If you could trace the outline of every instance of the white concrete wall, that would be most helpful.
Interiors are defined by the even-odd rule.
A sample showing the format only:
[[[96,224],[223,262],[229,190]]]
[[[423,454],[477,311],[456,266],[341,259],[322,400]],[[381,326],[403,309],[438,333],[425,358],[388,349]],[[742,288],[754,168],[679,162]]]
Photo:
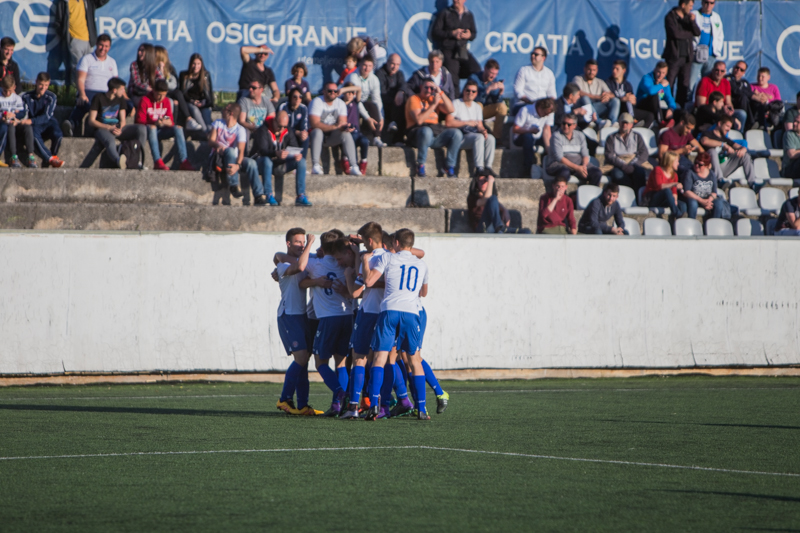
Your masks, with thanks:
[[[418,237],[431,271],[430,292],[425,304],[430,318],[423,353],[435,368],[662,367],[705,365],[783,365],[800,363],[800,274],[800,242],[793,238],[729,239],[445,236]],[[282,235],[240,234],[164,234],[18,233],[0,233],[0,373],[54,373],[66,371],[239,370],[281,370],[288,365],[275,328],[279,289],[270,277],[272,253],[284,248]]]

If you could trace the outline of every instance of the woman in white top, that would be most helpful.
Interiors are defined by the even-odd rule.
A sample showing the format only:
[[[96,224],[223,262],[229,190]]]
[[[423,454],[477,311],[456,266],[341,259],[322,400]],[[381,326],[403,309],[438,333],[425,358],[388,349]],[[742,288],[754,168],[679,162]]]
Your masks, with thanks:
[[[462,93],[462,99],[453,100],[454,112],[447,116],[445,125],[449,128],[456,128],[461,130],[463,134],[463,140],[461,144],[461,150],[471,150],[473,155],[474,176],[484,171],[493,175],[492,168],[495,153],[496,141],[495,137],[488,133],[483,123],[483,105],[476,101],[478,90],[477,83],[473,80],[468,80]]]

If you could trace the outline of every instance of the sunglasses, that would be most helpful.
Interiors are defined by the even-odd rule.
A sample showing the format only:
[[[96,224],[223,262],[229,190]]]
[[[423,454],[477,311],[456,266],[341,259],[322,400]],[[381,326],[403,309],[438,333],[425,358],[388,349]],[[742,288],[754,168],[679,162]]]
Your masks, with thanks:
[[[705,0],[701,3],[704,5],[715,5],[715,1],[709,1]]]
[[[544,57],[544,54],[540,53],[541,52],[538,52],[531,54],[535,57]]]
[[[426,91],[434,91],[434,87],[426,86],[421,89],[421,90]]]
[[[725,69],[714,69],[714,72],[724,73],[725,71]]]
[[[745,72],[746,70],[746,68],[743,68],[736,66],[732,68],[734,69],[732,70],[737,71]]]
[[[470,90],[466,89],[464,91],[465,93],[476,94],[477,92],[477,90],[473,89]]]
[[[338,93],[338,90],[336,89],[326,89],[325,93]]]
[[[563,123],[564,126],[569,127],[575,127],[576,125],[576,123]]]
[[[249,89],[252,90],[257,90],[262,88],[259,86],[249,86]]]

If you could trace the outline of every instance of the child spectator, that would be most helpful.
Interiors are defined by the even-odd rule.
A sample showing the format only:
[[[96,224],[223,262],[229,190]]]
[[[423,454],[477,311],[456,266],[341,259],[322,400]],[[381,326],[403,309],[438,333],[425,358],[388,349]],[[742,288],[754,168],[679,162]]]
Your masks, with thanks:
[[[175,125],[171,99],[167,98],[168,88],[166,80],[160,79],[155,82],[154,90],[140,100],[136,116],[136,122],[147,127],[148,138],[153,159],[155,170],[169,170],[162,160],[159,145],[159,141],[164,139],[175,138],[180,164],[180,170],[187,171],[195,171],[193,165],[188,161],[186,144],[182,126]]]
[[[179,88],[178,76],[174,67],[170,62],[168,53],[165,47],[159,45],[154,47],[158,71],[163,80],[167,81],[168,89],[168,97],[178,104],[178,113],[176,119],[177,124],[184,127],[188,118],[191,116],[185,99],[183,93]]]
[[[17,153],[17,136],[22,133],[29,151],[29,168],[39,168],[31,149],[34,144],[31,122],[27,117],[28,110],[22,98],[15,92],[16,86],[13,74],[9,73],[2,80],[2,96],[0,96],[0,113],[2,117],[0,124],[0,154],[5,148],[7,142],[11,155],[11,168],[22,168]]]
[[[753,112],[754,118],[764,129],[773,128],[779,125],[783,114],[783,105],[779,89],[776,85],[770,83],[771,74],[769,67],[762,67],[758,69],[757,79],[757,83],[751,85],[753,92],[751,99],[751,108]]]
[[[37,76],[35,90],[25,93],[22,97],[23,101],[28,109],[33,131],[34,147],[29,147],[29,151],[37,150],[51,167],[58,168],[65,163],[56,156],[62,140],[62,133],[54,114],[57,103],[57,97],[53,92],[49,91],[50,77],[46,72],[40,72]],[[44,142],[48,138],[51,142],[51,147],[49,151]]]
[[[198,52],[190,57],[188,70],[181,72],[179,76],[179,86],[184,96],[191,117],[187,122],[186,129],[200,129],[208,131],[212,122],[211,112],[214,105],[214,95],[211,77],[204,64],[203,58]]]
[[[304,78],[308,76],[308,71],[305,62],[296,62],[291,69],[292,78],[286,80],[285,85],[285,93],[288,95],[291,90],[297,88],[301,93],[303,102],[306,104],[310,103],[312,99],[310,88],[308,83]]]
[[[113,78],[108,81],[108,91],[94,96],[89,114],[89,123],[94,129],[95,144],[103,147],[106,151],[107,156],[120,168],[126,168],[127,161],[118,152],[115,141],[138,140],[142,149],[146,143],[147,132],[145,125],[126,124],[127,116],[128,102],[126,98],[125,82],[119,78]]]
[[[357,58],[352,55],[348,55],[345,59],[345,68],[340,75],[337,85],[341,87],[349,76],[356,71],[357,65]]]
[[[347,114],[348,130],[352,137],[356,147],[360,148],[361,160],[358,164],[359,170],[363,176],[366,174],[368,163],[368,154],[370,143],[369,138],[364,135],[360,130],[359,124],[360,114],[364,106],[357,97],[355,91],[343,91],[341,97],[347,107]],[[354,83],[347,82],[344,87],[354,87]],[[348,168],[351,162],[343,163],[343,167]]]

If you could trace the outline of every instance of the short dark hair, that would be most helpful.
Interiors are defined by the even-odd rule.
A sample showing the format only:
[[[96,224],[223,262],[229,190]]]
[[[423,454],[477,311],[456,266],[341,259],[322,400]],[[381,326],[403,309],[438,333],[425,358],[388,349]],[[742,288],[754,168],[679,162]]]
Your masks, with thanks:
[[[567,120],[572,120],[576,122],[577,124],[577,117],[578,116],[573,113],[568,113],[562,116],[562,124]]]
[[[325,255],[330,255],[335,253],[336,247],[336,243],[339,239],[343,238],[343,234],[340,235],[335,232],[338,230],[332,230],[322,234],[320,237],[321,246],[323,251]]]
[[[10,46],[15,47],[16,43],[14,39],[10,37],[3,37],[0,41],[0,48],[4,48]]]
[[[563,183],[568,184],[568,178],[562,175],[557,175],[554,180],[554,182],[553,184],[559,183]]]
[[[3,89],[8,90],[15,86],[16,82],[15,78],[14,78],[13,74],[7,74],[6,76],[2,78],[2,80],[1,84]]]
[[[112,40],[109,34],[105,33],[101,34],[97,38],[96,42],[107,42],[111,43],[113,41]]]
[[[620,59],[613,61],[613,66],[619,66],[623,67],[623,69],[627,70],[628,66],[626,61],[621,59]]]
[[[683,109],[677,108],[673,113],[673,119],[675,123],[676,124],[677,124],[686,120],[686,115],[689,113]]]
[[[238,118],[240,112],[241,112],[241,105],[235,102],[231,102],[225,106],[224,110],[226,110],[230,113]]]
[[[724,97],[722,93],[718,91],[714,91],[709,95],[708,99],[709,103],[718,101],[723,100],[724,100]]]
[[[153,87],[154,92],[167,92],[169,91],[169,87],[167,81],[164,79],[157,79]]]
[[[733,118],[725,114],[718,114],[717,119],[717,120],[719,124],[724,123],[728,123],[733,124]]]
[[[118,77],[113,77],[108,80],[107,85],[109,90],[115,90],[121,87],[125,87],[126,86],[126,82],[120,78]]]
[[[692,3],[695,1],[693,0],[679,0],[678,5],[681,6],[682,6],[688,3]]]
[[[302,69],[304,73],[303,76],[308,76],[308,71],[307,67],[305,63],[301,61],[296,63],[292,66],[291,72],[292,76],[295,76],[297,72],[301,69]]]
[[[567,83],[562,90],[562,94],[564,98],[567,98],[573,94],[580,92],[580,88],[577,84],[573,83]]]
[[[290,101],[294,93],[297,93],[302,99],[303,93],[301,89],[297,87],[292,87],[287,94],[287,99]]]
[[[376,222],[368,222],[361,227],[356,233],[362,237],[371,239],[379,243],[382,243],[383,233],[382,227]]]
[[[467,81],[464,87],[465,88],[468,86],[472,86],[478,89],[478,85],[476,81],[471,79]]]
[[[286,236],[286,242],[289,242],[293,236],[298,235],[305,235],[306,231],[302,228],[298,227],[294,227],[287,231]]]
[[[555,107],[552,99],[546,97],[540,99],[535,102],[535,107],[539,113],[540,116],[544,116],[551,113]]]
[[[796,99],[800,99],[800,91],[798,91],[798,93],[796,95]]]
[[[668,68],[668,66],[666,62],[662,60],[657,62],[654,68],[654,72],[656,70],[660,70],[664,68]]]
[[[597,61],[593,59],[588,59],[585,63],[584,67],[585,66],[589,66],[592,65],[597,66]]]
[[[36,81],[37,84],[42,81],[51,81],[51,79],[50,75],[46,72],[42,71],[37,74]]]
[[[373,58],[370,54],[368,54],[366,55],[360,59],[359,63],[370,62],[374,64],[375,62]]]
[[[695,116],[691,113],[687,112],[684,118],[684,122],[685,121],[687,125],[696,126],[696,120]]]
[[[339,238],[332,242],[331,247],[331,251],[326,253],[336,254],[351,251],[349,245],[350,243],[348,239],[343,238]]]
[[[619,187],[618,183],[610,182],[605,185],[603,190],[606,191],[614,193],[619,193]]]
[[[415,242],[415,235],[413,231],[407,228],[403,228],[396,231],[394,236],[395,241],[399,243],[401,249],[412,248]]]
[[[545,58],[546,60],[548,53],[547,48],[538,46],[534,48],[531,54],[531,55],[537,50],[541,52]]]
[[[768,74],[771,74],[770,69],[767,67],[762,67],[758,69],[757,74],[764,72]]]
[[[499,63],[495,59],[491,58],[485,63],[485,68],[488,69],[500,69],[500,67]]]

